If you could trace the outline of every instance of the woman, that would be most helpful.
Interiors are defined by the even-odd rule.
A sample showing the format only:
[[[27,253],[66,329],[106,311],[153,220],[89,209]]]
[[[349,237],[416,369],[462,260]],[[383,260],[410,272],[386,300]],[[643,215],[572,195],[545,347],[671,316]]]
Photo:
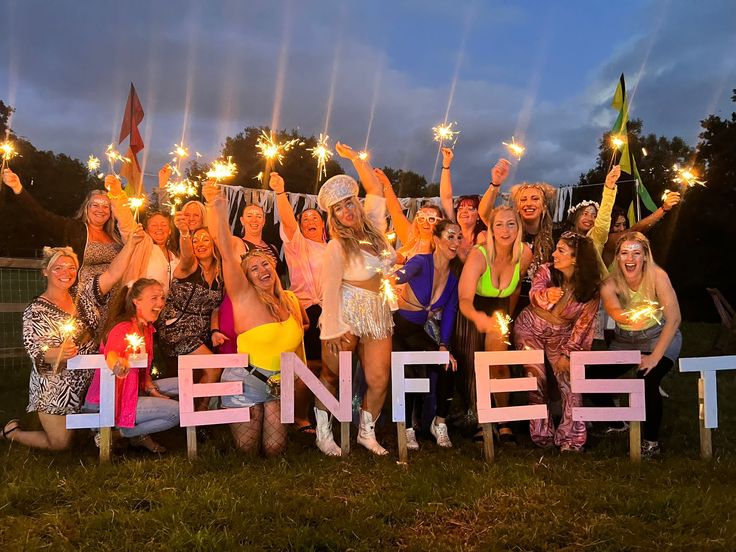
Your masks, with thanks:
[[[106,271],[88,282],[75,301],[69,291],[75,283],[78,269],[78,259],[70,247],[44,248],[45,261],[43,271],[47,279],[47,287],[43,294],[33,300],[23,313],[23,341],[33,365],[30,376],[28,412],[37,411],[42,427],[42,431],[25,431],[20,429],[18,420],[12,420],[3,427],[3,436],[31,447],[62,451],[71,444],[72,432],[66,429],[65,415],[79,412],[92,375],[86,370],[66,370],[66,360],[78,354],[91,354],[97,349],[96,332],[100,325],[100,304],[106,302],[107,295],[122,276],[137,244],[142,240],[143,232],[140,226]]]
[[[358,189],[357,181],[346,175],[338,175],[328,179],[319,191],[318,202],[320,208],[328,213],[328,223],[331,239],[325,251],[324,265],[330,269],[323,272],[323,311],[320,319],[323,361],[326,368],[319,378],[334,394],[339,367],[338,356],[340,351],[358,351],[366,380],[367,389],[361,405],[358,442],[376,455],[389,454],[375,438],[375,423],[383,407],[388,389],[393,321],[389,304],[379,293],[382,279],[380,273],[387,274],[394,260],[394,252],[385,238],[385,202],[381,194],[382,187],[367,161],[360,159],[355,151],[339,143],[336,147],[339,154],[352,161],[366,190],[365,211],[357,199]],[[317,445],[325,454],[339,456],[341,451],[334,441],[327,412],[317,404]]]
[[[284,244],[284,254],[291,284],[291,290],[297,297],[308,318],[309,327],[305,332],[304,341],[307,363],[313,373],[318,375],[321,371],[321,344],[318,324],[322,309],[320,304],[322,291],[321,284],[324,252],[327,247],[324,222],[318,210],[308,208],[303,210],[298,219],[294,214],[294,210],[286,194],[284,181],[278,173],[271,171],[269,185],[276,195],[276,207],[279,213],[281,238]],[[314,434],[315,429],[308,420],[308,413],[311,394],[302,380],[298,379],[295,383],[295,424],[299,431]]]
[[[175,269],[179,261],[176,251],[170,242],[172,233],[170,217],[162,212],[150,212],[146,217],[144,224],[146,235],[142,244],[137,250],[126,277],[133,280],[142,277],[158,280],[164,287],[165,293],[169,290]],[[121,235],[126,236],[137,224],[131,211],[127,204],[127,199],[113,199],[112,204],[112,211],[117,221]],[[122,193],[120,181],[115,175],[108,175],[105,180],[105,185],[110,192],[110,196],[119,197]]]
[[[397,284],[405,284],[399,296],[399,309],[394,315],[395,330],[393,337],[393,349],[399,351],[428,351],[432,350],[447,351],[454,327],[458,304],[457,289],[458,279],[449,266],[457,255],[461,240],[460,225],[444,219],[434,226],[434,252],[430,254],[421,254],[413,256],[402,269],[397,272]],[[430,394],[436,396],[436,413],[430,425],[430,432],[440,447],[447,448],[453,447],[447,429],[446,420],[453,394],[453,376],[457,368],[455,360],[451,355],[450,363],[438,371],[431,367],[412,366],[413,377],[428,377],[428,370],[437,371],[429,377],[432,384]],[[407,448],[414,450],[419,449],[413,424],[414,409],[419,406],[419,396],[412,393],[406,393],[406,428]]]
[[[529,269],[533,257],[530,247],[521,241],[521,221],[515,210],[507,205],[493,209],[489,219],[488,243],[486,247],[481,245],[472,250],[464,266],[459,286],[460,309],[464,316],[474,324],[481,337],[473,350],[506,351],[509,344],[507,319],[514,310],[519,297],[521,276]],[[498,424],[499,438],[502,442],[515,441],[511,428],[505,424]],[[490,373],[493,378],[505,379],[510,377],[509,366],[493,366]],[[509,393],[496,393],[494,398],[498,407],[507,407],[509,403]],[[474,385],[470,396],[475,398]]]
[[[116,407],[115,424],[120,430],[122,436],[129,438],[132,445],[156,453],[165,453],[166,449],[151,438],[150,434],[163,431],[179,425],[179,405],[160,391],[151,376],[154,324],[165,304],[165,293],[161,284],[155,280],[141,278],[131,284],[122,287],[110,308],[110,317],[105,329],[105,336],[99,351],[104,354],[107,367],[116,374]],[[98,408],[100,400],[100,373],[96,370],[86,400],[91,409]],[[130,362],[134,355],[148,355],[146,368],[131,368]],[[143,341],[141,345],[133,345],[129,338],[134,335]],[[168,380],[159,380],[158,385],[173,386],[172,378]]]
[[[433,235],[434,226],[443,218],[441,208],[429,202],[422,203],[411,223],[404,214],[403,209],[394,191],[388,178],[381,169],[373,169],[383,190],[383,194],[386,199],[386,207],[392,219],[395,232],[402,246],[397,252],[397,264],[404,264],[416,254],[423,254],[432,253],[434,244]]]
[[[200,228],[190,234],[188,221],[183,211],[175,214],[175,223],[180,233],[180,260],[173,274],[174,278],[169,291],[169,298],[160,317],[155,324],[160,347],[167,358],[167,375],[172,376],[177,375],[177,359],[178,355],[197,354],[212,354],[211,331],[211,317],[214,310],[222,303],[224,290],[218,251],[207,228]],[[200,383],[210,383],[218,381],[221,369],[204,369]],[[203,399],[197,404],[200,409],[205,407],[207,401]]]
[[[250,421],[231,424],[231,431],[238,450],[251,453],[261,450],[265,456],[274,456],[282,453],[287,445],[286,430],[280,419],[280,402],[277,389],[280,381],[280,361],[282,352],[296,352],[304,361],[302,312],[296,295],[282,289],[271,257],[257,248],[247,252],[242,261],[228,244],[232,237],[229,231],[226,202],[215,185],[208,184],[202,189],[208,203],[209,216],[212,221],[216,242],[222,244],[223,276],[233,305],[234,323],[237,334],[237,352],[249,354],[249,366],[244,368],[228,368],[223,372],[222,381],[243,381],[244,394],[222,397],[222,403],[225,408],[250,407]]]
[[[593,241],[576,233],[564,232],[561,237],[553,254],[553,264],[543,264],[535,275],[530,293],[530,304],[517,317],[514,326],[514,339],[517,349],[543,349],[560,390],[563,406],[562,418],[556,431],[550,414],[546,420],[530,420],[530,435],[535,444],[542,447],[559,446],[561,451],[581,451],[586,441],[586,428],[584,422],[574,421],[572,417],[573,408],[582,405],[581,395],[571,392],[570,381],[570,355],[572,351],[589,350],[592,343],[599,300],[598,289],[600,278]],[[533,404],[543,404],[547,402],[547,377],[544,363],[525,366],[527,375],[537,377],[538,390],[529,393],[529,402]]]
[[[471,250],[475,245],[484,243],[486,239],[486,226],[480,218],[478,210],[481,198],[477,195],[469,195],[461,196],[454,202],[451,175],[451,164],[454,157],[453,149],[445,147],[441,149],[443,160],[440,182],[440,196],[442,207],[446,217],[450,220],[456,221],[461,226],[463,240],[458,251],[458,259],[464,263]],[[509,162],[502,158],[492,171],[493,179],[499,187],[506,178]]]
[[[263,210],[259,205],[251,204],[244,207],[240,219],[243,229],[243,238],[232,237],[232,241],[237,253],[241,256],[252,249],[257,249],[262,251],[271,257],[277,268],[277,272],[280,276],[284,271],[280,258],[278,249],[272,244],[267,242],[263,239],[263,231],[265,224],[265,214]]]
[[[616,248],[616,260],[610,275],[601,286],[601,295],[606,311],[616,323],[611,350],[638,350],[642,352],[641,362],[637,369],[637,376],[645,381],[646,418],[643,432],[642,455],[646,457],[656,455],[660,453],[659,434],[663,405],[659,388],[661,381],[677,361],[682,343],[682,337],[679,328],[681,317],[676,294],[665,271],[655,264],[648,239],[640,232],[626,232],[620,238]],[[624,365],[609,368],[603,377],[620,376],[633,367]],[[650,315],[639,316],[635,313],[643,307],[655,307]]]

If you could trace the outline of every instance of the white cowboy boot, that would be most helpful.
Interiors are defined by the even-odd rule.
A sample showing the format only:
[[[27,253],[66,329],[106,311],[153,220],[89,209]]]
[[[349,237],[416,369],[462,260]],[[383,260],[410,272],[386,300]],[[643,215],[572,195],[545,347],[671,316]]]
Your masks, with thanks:
[[[316,445],[326,456],[341,456],[341,448],[335,443],[332,431],[332,419],[328,412],[319,409],[315,407],[314,409],[316,422]]]
[[[375,435],[375,425],[371,413],[361,409],[360,412],[360,419],[359,430],[357,438],[357,442],[372,452],[377,455],[387,455],[388,451],[377,442]]]

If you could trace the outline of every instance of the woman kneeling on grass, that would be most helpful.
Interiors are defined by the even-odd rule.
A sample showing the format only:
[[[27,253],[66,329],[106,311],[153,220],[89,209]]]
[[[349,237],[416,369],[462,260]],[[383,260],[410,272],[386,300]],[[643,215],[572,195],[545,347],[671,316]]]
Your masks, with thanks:
[[[176,378],[160,379],[154,384],[151,375],[153,356],[153,326],[165,304],[165,295],[162,284],[155,280],[142,278],[121,289],[110,308],[108,322],[100,350],[105,356],[106,364],[116,375],[116,410],[115,423],[124,437],[130,438],[132,445],[159,454],[167,450],[151,438],[150,434],[167,430],[179,424],[179,404],[160,391],[176,393]],[[86,399],[85,407],[94,410],[100,403],[100,372],[96,371]],[[131,368],[130,363],[133,355],[147,354],[147,366],[143,368]]]
[[[638,378],[643,378],[645,382],[646,419],[643,432],[642,455],[646,457],[659,454],[659,428],[662,418],[662,398],[659,391],[660,382],[677,360],[683,339],[679,330],[681,318],[677,296],[665,271],[655,264],[648,239],[639,232],[626,232],[620,237],[615,251],[616,259],[610,275],[602,285],[601,296],[606,310],[616,323],[614,336],[610,350],[638,350],[642,352],[640,365],[636,366]],[[630,365],[611,366],[601,377],[609,377],[621,375],[634,367]]]
[[[307,319],[295,294],[282,289],[272,257],[265,251],[255,248],[249,249],[241,261],[233,247],[228,246],[232,237],[228,223],[227,204],[218,187],[207,183],[203,189],[207,202],[214,237],[222,255],[224,281],[227,292],[232,301],[238,353],[248,353],[249,366],[242,368],[228,368],[223,371],[221,381],[243,381],[244,394],[221,397],[224,408],[250,407],[250,422],[231,423],[231,432],[239,451],[257,453],[260,449],[267,457],[283,453],[287,443],[286,427],[281,423],[280,408],[280,368],[281,352],[295,352],[305,363],[303,339],[304,333],[303,321]]]

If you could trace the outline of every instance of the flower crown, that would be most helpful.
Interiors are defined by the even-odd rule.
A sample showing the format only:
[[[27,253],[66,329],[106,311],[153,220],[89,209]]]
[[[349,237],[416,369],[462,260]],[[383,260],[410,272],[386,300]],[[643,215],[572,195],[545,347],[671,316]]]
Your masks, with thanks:
[[[598,202],[593,201],[589,200],[584,200],[576,205],[569,208],[567,212],[569,216],[578,210],[578,209],[583,208],[583,209],[589,206],[593,206],[596,208],[596,212],[600,210],[600,206]]]

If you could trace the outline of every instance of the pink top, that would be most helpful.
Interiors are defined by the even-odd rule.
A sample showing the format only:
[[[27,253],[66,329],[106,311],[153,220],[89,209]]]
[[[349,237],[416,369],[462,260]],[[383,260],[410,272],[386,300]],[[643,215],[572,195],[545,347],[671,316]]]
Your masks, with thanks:
[[[123,378],[116,378],[115,401],[115,422],[117,427],[135,427],[137,401],[139,392],[145,384],[145,374],[141,373],[144,369],[131,368],[128,374]],[[136,322],[132,320],[117,324],[109,333],[107,337],[100,346],[100,353],[105,354],[110,351],[115,351],[127,357],[125,335],[138,332]],[[146,374],[150,374],[153,357],[153,338],[154,328],[152,324],[148,324],[145,329],[144,342],[144,349],[139,352],[144,355],[149,351]],[[85,400],[96,405],[100,403],[100,372],[96,370]]]
[[[321,281],[322,277],[323,255],[328,244],[322,242],[318,242],[305,238],[298,227],[289,241],[281,225],[280,235],[284,245],[284,251],[291,284],[290,290],[295,293],[300,303],[305,309],[320,302],[322,290]]]
[[[560,352],[569,357],[571,351],[577,351],[590,350],[594,336],[599,300],[597,295],[585,303],[581,303],[575,300],[574,296],[568,300],[561,311],[555,311],[555,316],[571,324],[572,328],[569,339]],[[555,286],[552,280],[550,264],[543,264],[537,271],[532,282],[532,286],[529,294],[532,305],[551,312],[555,305],[546,300],[546,289]],[[564,295],[560,302],[566,301]]]

